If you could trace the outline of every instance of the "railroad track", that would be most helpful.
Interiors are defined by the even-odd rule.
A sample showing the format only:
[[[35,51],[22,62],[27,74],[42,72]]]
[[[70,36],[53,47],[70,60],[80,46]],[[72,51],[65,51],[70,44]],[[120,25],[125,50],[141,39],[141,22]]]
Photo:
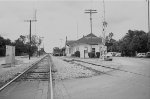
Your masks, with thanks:
[[[11,96],[11,99],[19,99],[21,97],[21,99],[53,99],[53,92],[52,87],[53,89],[52,83],[51,66],[52,66],[51,62],[51,58],[48,54],[45,56],[40,60],[36,62],[26,70],[4,85],[4,86],[0,88],[0,99],[9,99]],[[22,91],[21,93],[27,92],[26,93],[26,95],[19,96],[21,95],[19,93],[18,97],[14,95],[17,95],[18,89],[18,88],[22,88],[18,90]],[[9,92],[10,88],[11,90],[13,87],[12,93]],[[31,97],[29,98],[24,98],[26,97]],[[4,94],[8,93],[7,94],[7,95]],[[20,87],[18,87],[19,85]],[[24,90],[25,89],[27,90]]]
[[[110,71],[112,71],[116,70],[129,73],[142,76],[145,77],[146,77],[150,78],[150,76],[149,76],[142,74],[130,71],[118,68],[107,66],[98,64],[85,61],[73,59],[71,60],[66,60],[65,58],[65,61],[72,62],[76,62],[74,63],[78,62],[88,64],[95,66],[99,66],[105,68],[110,69]],[[102,73],[107,74],[107,71],[106,73],[104,72]],[[110,75],[110,74],[109,73],[109,75]]]

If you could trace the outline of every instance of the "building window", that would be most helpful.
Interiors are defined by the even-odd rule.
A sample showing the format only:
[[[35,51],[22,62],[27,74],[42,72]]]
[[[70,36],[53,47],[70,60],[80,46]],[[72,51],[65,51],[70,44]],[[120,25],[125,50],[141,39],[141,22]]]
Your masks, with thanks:
[[[96,53],[95,52],[95,48],[92,48],[92,52]]]

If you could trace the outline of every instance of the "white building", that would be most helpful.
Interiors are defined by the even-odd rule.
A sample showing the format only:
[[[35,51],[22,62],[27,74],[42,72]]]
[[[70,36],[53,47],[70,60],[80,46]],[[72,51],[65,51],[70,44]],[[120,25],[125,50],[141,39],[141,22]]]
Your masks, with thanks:
[[[96,52],[100,52],[100,56],[101,58],[102,54],[106,53],[106,48],[103,44],[102,42],[102,38],[100,38],[91,33],[86,36],[83,36],[83,37],[75,41],[71,40],[73,41],[67,41],[66,44],[66,56],[70,56],[76,52],[77,51],[81,52],[80,53],[80,58],[89,58],[88,53],[90,52],[94,52],[96,55]]]

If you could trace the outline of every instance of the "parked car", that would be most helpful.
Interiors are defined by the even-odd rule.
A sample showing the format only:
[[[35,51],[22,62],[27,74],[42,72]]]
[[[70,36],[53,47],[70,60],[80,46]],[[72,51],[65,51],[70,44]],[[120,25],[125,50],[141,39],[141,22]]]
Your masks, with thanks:
[[[137,57],[141,58],[142,57],[146,57],[146,53],[139,53],[138,52]]]
[[[147,58],[150,58],[150,52],[147,52],[146,55]]]
[[[112,61],[112,54],[111,53],[107,53],[104,58],[105,61]]]
[[[121,57],[121,53],[116,53],[115,56],[120,57]]]
[[[106,54],[111,54],[113,56],[117,55],[116,54],[116,52],[109,52]]]

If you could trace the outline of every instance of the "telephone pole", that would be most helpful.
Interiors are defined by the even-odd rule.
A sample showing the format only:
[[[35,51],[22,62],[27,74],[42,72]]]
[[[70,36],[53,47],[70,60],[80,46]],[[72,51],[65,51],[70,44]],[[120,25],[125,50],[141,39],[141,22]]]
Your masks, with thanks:
[[[91,32],[92,34],[92,14],[97,13],[96,11],[98,10],[94,10],[90,9],[89,10],[85,10],[85,14],[86,13],[90,14],[90,22]]]
[[[44,37],[40,37],[42,40],[42,45],[43,43],[42,47],[43,45],[43,51],[44,49]]]
[[[92,34],[92,14],[97,13],[96,11],[98,10],[94,10],[90,9],[89,10],[85,10],[85,13],[90,14],[90,22],[91,32]],[[92,51],[92,44],[91,46],[91,53]],[[91,43],[92,41],[92,36],[91,38]]]
[[[105,38],[106,40],[105,34],[106,36],[106,28],[108,24],[106,21],[105,16],[105,1],[103,0],[103,23],[102,21],[103,25],[103,31],[102,29],[103,37],[103,42],[104,46],[106,42]]]
[[[147,32],[148,38],[147,47],[150,52],[150,47],[149,49],[150,45],[150,25],[149,12],[149,0],[146,0],[148,4],[148,34]]]
[[[105,1],[103,0],[103,20],[102,25],[103,23],[102,27],[103,31],[102,29],[103,39],[103,45],[104,45],[102,53],[104,56],[107,52],[107,46],[105,45],[106,41],[106,28],[108,24],[106,21],[105,16]],[[104,59],[106,57],[103,56],[102,58]]]
[[[149,0],[147,0],[148,4],[148,32],[150,32],[150,26],[149,13]]]
[[[29,22],[30,24],[30,28],[29,26],[30,30],[29,37],[30,42],[29,47],[29,59],[30,61],[31,49],[31,24],[32,22],[36,22],[38,20],[35,19],[33,20],[25,20],[25,22]]]

